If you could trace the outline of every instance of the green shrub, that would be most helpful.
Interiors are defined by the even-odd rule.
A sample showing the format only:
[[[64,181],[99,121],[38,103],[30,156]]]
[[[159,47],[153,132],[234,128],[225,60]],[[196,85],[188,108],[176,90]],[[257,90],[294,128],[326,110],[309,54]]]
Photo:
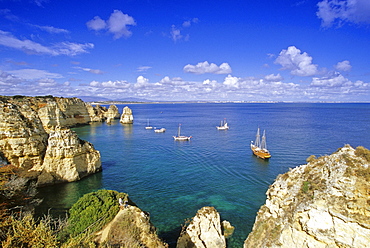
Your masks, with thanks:
[[[118,198],[121,197],[128,200],[128,195],[124,193],[120,193],[116,191],[110,190],[99,190],[99,191],[90,193],[83,196],[73,205],[69,211],[70,215],[68,223],[68,232],[74,237],[86,231],[90,232],[94,232],[100,229],[109,222],[115,217],[119,210]]]

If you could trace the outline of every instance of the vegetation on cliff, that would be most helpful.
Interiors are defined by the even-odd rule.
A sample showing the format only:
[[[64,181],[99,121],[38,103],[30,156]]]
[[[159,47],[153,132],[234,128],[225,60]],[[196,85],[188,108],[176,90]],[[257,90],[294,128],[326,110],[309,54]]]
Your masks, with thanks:
[[[347,144],[331,155],[319,157],[311,156],[307,159],[308,164],[297,167],[278,177],[268,190],[266,203],[260,208],[252,231],[245,242],[244,247],[362,247],[366,247],[370,240],[370,210],[369,206],[370,198],[369,192],[370,184],[370,150],[360,146],[354,149]]]

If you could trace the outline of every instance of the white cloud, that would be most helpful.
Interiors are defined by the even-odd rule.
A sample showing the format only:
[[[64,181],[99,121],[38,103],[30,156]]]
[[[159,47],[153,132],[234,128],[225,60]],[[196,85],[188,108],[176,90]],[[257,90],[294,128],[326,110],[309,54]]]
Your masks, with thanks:
[[[266,79],[264,80],[276,82],[281,81],[284,79],[280,74],[275,75],[273,74],[269,74],[271,75],[266,75],[264,78]]]
[[[126,14],[119,10],[114,10],[107,21],[105,21],[98,16],[96,16],[91,20],[86,23],[86,24],[88,28],[96,31],[105,30],[113,34],[114,39],[118,39],[122,37],[129,37],[133,34],[132,33],[128,28],[128,26],[135,26],[136,24],[134,18]]]
[[[57,85],[57,83],[54,79],[48,78],[44,78],[39,80],[38,81],[39,86],[48,87],[52,87]]]
[[[49,33],[56,34],[65,33],[65,34],[69,33],[69,31],[65,29],[57,28],[50,26],[45,26],[35,25],[31,25],[33,26]]]
[[[189,27],[193,24],[191,23],[198,23],[199,21],[199,19],[197,18],[193,18],[189,20],[183,22],[182,26],[185,28]]]
[[[15,37],[11,34],[0,30],[0,45],[16,49],[21,50],[29,54],[45,54],[55,56],[61,55],[74,56],[78,54],[87,53],[89,48],[90,49],[95,46],[90,43],[81,44],[68,42],[62,42],[48,47],[32,41],[30,40],[21,40]]]
[[[317,66],[318,65],[312,64],[312,57],[309,56],[306,52],[302,53],[301,52],[301,51],[294,46],[290,46],[287,50],[283,49],[278,56],[275,61],[276,64],[280,64],[282,66],[281,70],[290,70],[291,75],[302,76],[312,76],[318,73]]]
[[[170,32],[172,40],[176,42],[177,41],[182,39],[184,37],[181,34],[181,33],[180,29],[176,28],[175,24],[174,26],[173,24],[171,27],[171,32]]]
[[[184,72],[198,74],[212,73],[213,74],[227,74],[232,72],[231,68],[228,63],[223,63],[219,66],[213,63],[209,64],[208,61],[204,61],[206,62],[201,62],[196,65],[191,65],[189,64],[187,65],[183,68]]]
[[[137,68],[138,73],[139,72],[143,72],[148,70],[152,68],[153,67],[147,66],[141,66]]]
[[[347,60],[341,62],[340,63],[339,61],[335,67],[337,70],[342,71],[350,71],[352,68],[352,66],[351,66],[349,61]]]
[[[346,78],[342,75],[338,73],[334,73],[334,74],[328,77],[323,77],[321,78],[315,77],[312,79],[311,86],[320,87],[331,87],[329,88],[336,87],[341,87],[352,86],[353,84],[350,80]]]
[[[44,70],[32,69],[22,69],[18,70],[9,71],[6,73],[9,73],[17,77],[25,80],[33,80],[47,78],[62,78],[64,77],[60,74],[56,73],[51,73]]]
[[[335,24],[339,26],[346,22],[359,24],[362,23],[370,23],[370,0],[323,0],[317,4],[318,8],[317,15],[322,21],[322,27],[330,27]]]
[[[99,16],[95,16],[92,20],[88,21],[86,24],[88,28],[93,30],[98,31],[106,28],[106,26],[107,26],[105,21],[100,18]]]
[[[77,69],[78,69],[94,74],[104,74],[104,72],[98,69],[85,68],[79,67],[73,67]]]

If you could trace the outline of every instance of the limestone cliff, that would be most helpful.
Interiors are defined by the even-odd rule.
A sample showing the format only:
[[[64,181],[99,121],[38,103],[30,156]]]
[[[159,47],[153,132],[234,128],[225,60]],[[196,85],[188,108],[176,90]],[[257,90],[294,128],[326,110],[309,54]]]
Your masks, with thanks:
[[[88,104],[77,98],[61,98],[49,96],[45,97],[30,97],[17,96],[13,97],[0,97],[0,156],[9,163],[15,166],[31,171],[43,172],[39,178],[40,184],[77,180],[88,174],[99,171],[101,167],[100,156],[99,152],[95,150],[90,143],[80,140],[68,127],[82,124],[86,124],[92,121],[101,121],[105,119],[106,108],[97,107],[95,108]],[[117,117],[117,113],[114,113],[114,108],[109,115]]]
[[[95,235],[97,235],[96,242],[100,244],[106,244],[110,247],[129,247],[164,248],[168,247],[168,244],[160,240],[161,239],[157,236],[155,227],[151,224],[149,214],[143,211],[135,206],[130,205],[127,207],[121,209],[112,221],[108,224],[100,231]]]
[[[362,147],[353,148],[347,145],[331,155],[318,158],[310,157],[307,164],[295,168],[285,174],[278,177],[268,190],[266,203],[259,210],[252,231],[244,243],[244,248],[255,247],[354,247],[367,247],[370,243],[370,151]]]
[[[132,124],[133,122],[133,116],[132,111],[129,107],[125,106],[127,107],[124,107],[123,112],[121,116],[120,121],[123,124]]]
[[[78,138],[77,134],[68,128],[56,127],[54,131],[49,134],[48,144],[42,166],[35,166],[31,169],[33,170],[42,172],[38,179],[38,185],[51,184],[57,182],[69,182],[76,181],[87,175],[100,171],[101,165],[100,155],[99,151],[95,150],[92,144],[86,141],[84,141]]]
[[[204,207],[199,210],[185,230],[183,230],[177,242],[177,248],[226,248],[226,240],[224,234],[224,226],[227,226],[233,229],[228,222],[224,222],[221,225],[220,216],[215,207]]]

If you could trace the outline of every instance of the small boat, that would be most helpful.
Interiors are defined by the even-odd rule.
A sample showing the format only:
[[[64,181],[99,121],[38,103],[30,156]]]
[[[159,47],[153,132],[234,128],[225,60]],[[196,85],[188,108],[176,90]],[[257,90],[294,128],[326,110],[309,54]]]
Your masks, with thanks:
[[[260,158],[264,159],[268,159],[272,156],[271,155],[267,149],[266,138],[265,131],[264,131],[262,136],[262,140],[260,140],[260,129],[258,128],[255,142],[251,141],[251,149],[254,155],[255,155]]]
[[[188,141],[193,137],[191,136],[181,136],[180,132],[181,130],[181,124],[179,124],[178,133],[178,135],[177,136],[173,136],[174,140],[177,141]]]
[[[222,120],[220,126],[216,126],[217,129],[220,130],[228,130],[229,128],[228,123],[226,122],[226,118],[223,122]]]
[[[153,127],[149,125],[149,118],[147,121],[147,126],[144,128],[148,130],[150,129],[153,129]]]
[[[164,128],[161,128],[153,130],[157,133],[162,133],[166,131],[166,129]]]

